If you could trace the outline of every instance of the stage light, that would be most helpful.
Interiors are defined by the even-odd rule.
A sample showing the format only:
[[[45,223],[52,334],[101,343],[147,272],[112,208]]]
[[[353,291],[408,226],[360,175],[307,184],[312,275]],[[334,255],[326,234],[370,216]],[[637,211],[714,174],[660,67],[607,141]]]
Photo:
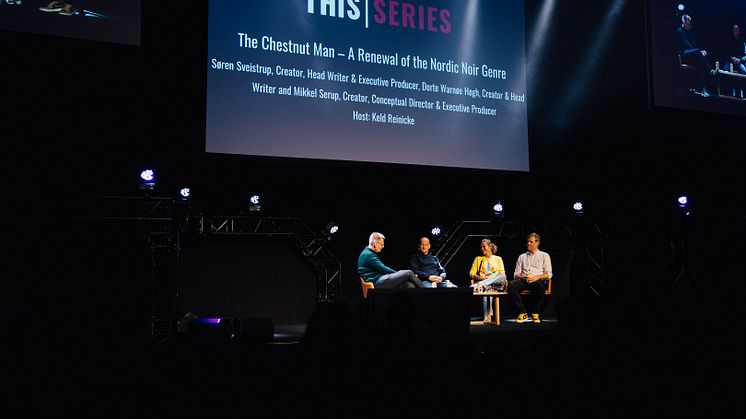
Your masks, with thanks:
[[[584,210],[584,206],[582,202],[581,201],[577,201],[572,204],[572,208],[574,213],[579,215],[583,215],[582,214]]]
[[[502,202],[498,201],[497,201],[492,205],[492,210],[494,215],[500,217],[503,215],[504,210],[504,206]]]
[[[432,227],[431,232],[432,237],[437,239],[438,238],[440,237],[443,232],[441,227],[440,225],[436,225]]]
[[[681,195],[676,198],[676,204],[684,217],[688,217],[692,216],[691,201],[686,195]]]
[[[249,197],[248,202],[249,200],[249,211],[253,212],[257,212],[261,211],[261,199],[260,195],[256,194],[254,194]]]
[[[339,226],[333,221],[331,221],[326,224],[325,228],[325,232],[328,236],[332,236],[338,233],[339,229]]]
[[[182,200],[188,200],[191,196],[191,191],[189,187],[184,187],[180,189],[179,194]]]
[[[144,169],[140,174],[140,189],[149,191],[154,189],[156,184],[156,176],[154,170],[150,169]]]
[[[685,7],[683,4],[678,4],[677,8],[678,8],[679,11],[683,11]]]

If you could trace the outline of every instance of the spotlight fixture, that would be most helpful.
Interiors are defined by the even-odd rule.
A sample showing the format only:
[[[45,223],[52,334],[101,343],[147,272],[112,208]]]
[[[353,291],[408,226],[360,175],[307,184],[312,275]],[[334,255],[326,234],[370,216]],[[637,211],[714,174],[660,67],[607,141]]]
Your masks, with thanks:
[[[572,209],[574,213],[578,215],[582,215],[584,210],[584,206],[582,202],[580,201],[575,201],[572,205]]]
[[[432,227],[431,231],[430,231],[433,238],[437,239],[440,238],[443,232],[443,230],[441,226],[436,224],[436,225]]]
[[[180,198],[185,201],[189,199],[191,196],[191,191],[189,187],[182,187],[179,192]]]
[[[257,212],[261,211],[261,200],[260,195],[256,194],[252,194],[249,198],[248,200],[249,204],[249,211],[253,212]]]
[[[493,203],[492,210],[494,215],[498,217],[502,217],[504,212],[504,206],[502,202],[501,201],[497,201]]]
[[[339,226],[333,221],[331,221],[326,224],[325,228],[325,232],[328,236],[332,236],[338,233],[339,229]]]
[[[687,195],[681,195],[676,198],[676,204],[683,215],[683,216],[688,217],[692,215],[691,202]]]
[[[156,177],[155,172],[151,169],[144,169],[140,174],[140,189],[143,190],[150,191],[154,189],[156,184]]]

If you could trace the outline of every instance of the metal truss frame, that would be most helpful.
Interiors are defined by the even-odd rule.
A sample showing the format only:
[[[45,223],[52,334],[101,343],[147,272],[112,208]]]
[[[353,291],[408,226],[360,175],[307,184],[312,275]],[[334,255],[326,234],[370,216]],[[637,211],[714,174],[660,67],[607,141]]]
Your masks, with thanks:
[[[180,253],[179,202],[171,198],[145,196],[108,196],[74,195],[73,196],[53,197],[60,218],[69,219],[111,221],[133,221],[146,225],[144,243],[150,254],[150,318],[147,327],[152,336],[165,336],[173,332],[171,319],[173,306],[175,307],[179,260]]]
[[[235,216],[201,216],[197,222],[197,229],[199,233],[204,235],[284,237],[301,252],[317,274],[317,302],[332,301],[341,297],[341,263],[328,246],[331,237],[325,233],[312,230],[303,220],[297,217],[280,217],[244,215]]]
[[[528,223],[505,222],[501,220],[493,221],[462,221],[457,223],[446,231],[441,240],[441,244],[433,254],[439,257],[445,267],[458,252],[468,239],[474,237],[483,237],[514,238],[524,237],[532,231],[535,231],[534,227]]]

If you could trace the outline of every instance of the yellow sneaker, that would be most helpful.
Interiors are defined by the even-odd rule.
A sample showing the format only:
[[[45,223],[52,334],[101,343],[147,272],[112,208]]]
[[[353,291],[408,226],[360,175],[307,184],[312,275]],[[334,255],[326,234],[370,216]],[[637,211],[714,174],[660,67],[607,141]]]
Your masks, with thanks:
[[[518,315],[516,319],[516,323],[523,323],[528,321],[528,317],[527,313],[522,313]]]
[[[539,315],[535,313],[533,313],[532,316],[532,322],[535,323],[541,323],[541,321]]]

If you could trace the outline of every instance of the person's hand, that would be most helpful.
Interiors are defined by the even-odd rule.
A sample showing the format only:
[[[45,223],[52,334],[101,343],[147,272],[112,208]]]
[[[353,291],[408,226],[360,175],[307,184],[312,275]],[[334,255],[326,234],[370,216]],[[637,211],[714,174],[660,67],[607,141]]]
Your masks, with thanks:
[[[428,279],[432,282],[435,283],[440,283],[442,282],[442,278],[440,276],[434,275],[430,275]]]
[[[535,282],[534,276],[527,274],[525,278],[525,280],[527,283],[531,283]]]

